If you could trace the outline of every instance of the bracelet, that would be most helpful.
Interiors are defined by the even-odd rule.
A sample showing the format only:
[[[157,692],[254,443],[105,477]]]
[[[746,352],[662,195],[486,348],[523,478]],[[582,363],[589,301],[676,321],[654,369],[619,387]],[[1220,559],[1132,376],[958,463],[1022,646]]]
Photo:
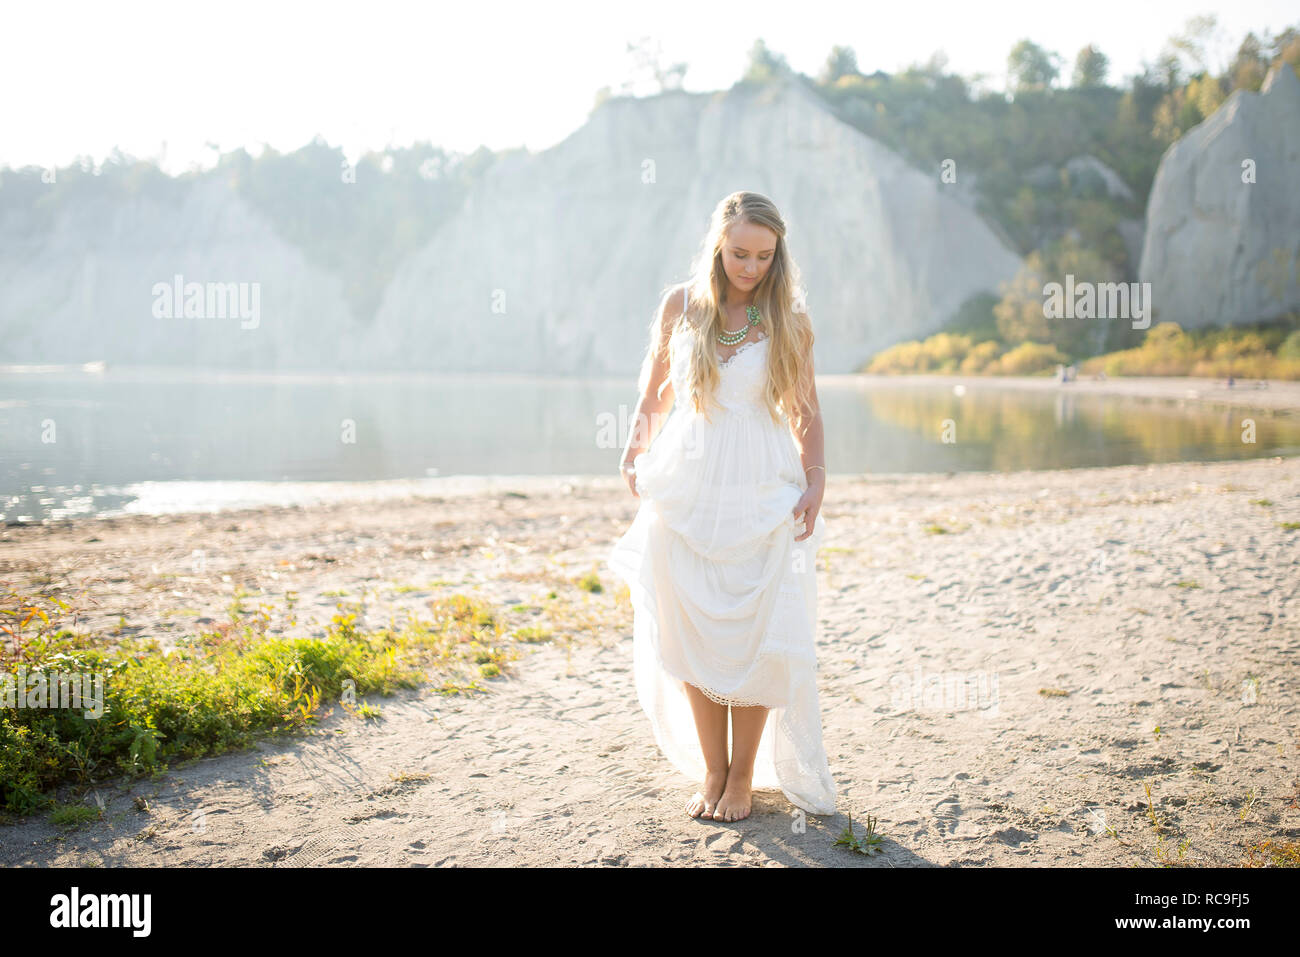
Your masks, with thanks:
[[[805,469],[805,472],[817,468],[822,469],[825,473],[825,467],[821,465],[813,465],[815,466],[810,466]]]

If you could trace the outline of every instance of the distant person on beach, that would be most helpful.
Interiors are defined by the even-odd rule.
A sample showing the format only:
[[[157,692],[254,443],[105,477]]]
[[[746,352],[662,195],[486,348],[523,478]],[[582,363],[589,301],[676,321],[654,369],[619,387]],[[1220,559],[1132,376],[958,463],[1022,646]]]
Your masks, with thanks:
[[[812,325],[799,293],[799,272],[786,246],[786,224],[771,199],[753,192],[736,192],[719,202],[691,277],[665,294],[653,319],[631,434],[620,465],[630,491],[641,500],[634,522],[609,553],[608,564],[629,585],[634,612],[634,672],[638,696],[662,752],[677,769],[704,783],[684,807],[689,816],[736,822],[750,815],[753,788],[780,788],[792,803],[812,814],[834,814],[837,796],[824,749],[816,677],[816,553],[826,523],[817,524],[825,487],[824,434],[814,377]],[[670,405],[673,409],[656,437],[654,424]],[[727,754],[729,716],[732,753]]]

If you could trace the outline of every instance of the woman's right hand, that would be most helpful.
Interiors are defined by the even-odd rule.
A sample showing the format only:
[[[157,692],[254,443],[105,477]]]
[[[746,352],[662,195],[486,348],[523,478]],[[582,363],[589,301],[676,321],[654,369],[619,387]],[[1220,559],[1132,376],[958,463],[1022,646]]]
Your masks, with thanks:
[[[644,450],[639,451],[628,461],[623,462],[620,467],[621,473],[633,496],[638,498],[640,497],[636,487],[637,476],[636,471],[637,460],[642,458],[645,454]]]
[[[621,472],[634,497],[640,497],[636,489],[636,474],[634,470],[625,465],[621,467]]]

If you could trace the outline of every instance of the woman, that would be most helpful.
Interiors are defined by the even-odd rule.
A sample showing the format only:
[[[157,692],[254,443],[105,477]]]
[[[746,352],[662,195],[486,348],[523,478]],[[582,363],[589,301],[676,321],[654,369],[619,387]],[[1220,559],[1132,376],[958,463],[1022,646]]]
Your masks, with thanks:
[[[780,787],[790,802],[813,814],[832,814],[836,795],[824,750],[816,680],[816,551],[826,523],[816,524],[825,488],[824,436],[813,374],[811,321],[795,295],[799,274],[786,249],[784,220],[768,197],[739,191],[717,205],[690,282],[667,293],[652,324],[651,342],[640,378],[640,394],[621,468],[633,495],[641,500],[634,522],[609,553],[609,566],[629,584],[634,610],[634,669],[638,695],[662,751],[680,771],[704,783],[686,805],[687,813],[725,822],[749,816],[752,788]],[[732,750],[728,758],[728,711]]]

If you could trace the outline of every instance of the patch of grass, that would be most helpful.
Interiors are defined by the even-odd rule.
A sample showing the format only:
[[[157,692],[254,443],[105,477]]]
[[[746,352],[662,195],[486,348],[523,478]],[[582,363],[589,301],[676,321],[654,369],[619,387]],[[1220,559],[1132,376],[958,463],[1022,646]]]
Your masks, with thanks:
[[[1164,867],[1173,867],[1189,863],[1185,859],[1191,844],[1189,840],[1184,840],[1177,845],[1175,857],[1171,857],[1167,842],[1167,836],[1171,829],[1167,819],[1157,814],[1154,808],[1151,793],[1151,788],[1149,782],[1143,782],[1147,800],[1147,814],[1155,834],[1155,855],[1158,862]]]
[[[1146,795],[1148,808],[1147,809],[1148,817],[1156,833],[1160,834],[1168,830],[1167,823],[1164,819],[1158,816],[1154,809],[1150,784],[1149,782],[1144,782],[1143,786]]]
[[[433,691],[441,696],[445,697],[487,693],[487,689],[475,681],[463,682],[447,679],[434,686]]]
[[[1069,696],[1070,692],[1062,689],[1050,688],[1041,688],[1037,690],[1039,694],[1046,697],[1057,696],[1063,697],[1065,696]]]
[[[924,526],[924,531],[929,534],[951,534],[950,530],[940,525],[934,523]]]
[[[1165,866],[1170,867],[1189,862],[1185,861],[1186,854],[1191,847],[1190,840],[1185,839],[1176,846],[1176,858],[1171,859],[1166,844],[1166,839],[1163,834],[1156,834],[1156,856],[1158,861]]]
[[[424,783],[431,779],[431,774],[424,772],[402,772],[390,774],[390,778],[398,785],[410,783]]]
[[[1278,523],[1281,528],[1288,531],[1294,531],[1300,528],[1300,522],[1295,522],[1290,521]]]
[[[29,675],[36,669],[90,675],[102,683],[104,714],[98,718],[65,707],[0,710],[0,801],[10,809],[24,814],[44,804],[42,795],[55,785],[69,781],[87,783],[107,776],[148,774],[174,760],[216,754],[249,745],[256,733],[301,729],[315,722],[322,700],[339,698],[345,680],[352,680],[360,693],[389,693],[396,687],[418,685],[422,672],[399,659],[399,644],[383,633],[363,635],[353,627],[354,615],[336,615],[324,638],[255,638],[248,628],[242,635],[207,633],[163,656],[155,643],[132,639],[106,650],[61,635],[29,644],[24,662]]]
[[[527,625],[517,629],[512,634],[517,641],[527,643],[539,643],[553,641],[553,632],[548,626]]]
[[[617,592],[608,594],[614,601],[588,594],[574,593],[558,596],[553,593],[546,610],[546,621],[554,629],[555,639],[570,647],[577,638],[584,636],[599,639],[621,629],[627,624],[631,610],[631,590],[624,583]]]
[[[12,656],[0,645],[0,675],[43,672],[87,675],[101,683],[104,711],[100,717],[86,717],[84,708],[0,708],[0,809],[22,815],[51,805],[53,791],[65,784],[87,785],[103,779],[161,774],[170,764],[249,746],[259,734],[292,733],[315,724],[328,703],[366,694],[388,695],[400,687],[415,688],[428,679],[426,668],[438,671],[437,694],[484,694],[482,679],[499,676],[520,653],[506,644],[503,614],[486,603],[460,594],[431,602],[432,621],[410,620],[403,624],[365,632],[356,626],[357,613],[340,608],[320,637],[296,637],[259,635],[251,624],[223,624],[213,630],[179,638],[173,652],[165,655],[154,638],[125,637],[114,643],[65,629],[14,642]],[[5,609],[16,626],[39,617],[31,602],[19,601]],[[380,717],[379,708],[363,703],[353,712],[364,718]]]
[[[1272,500],[1266,499],[1254,499],[1250,500],[1250,503],[1264,507],[1271,507],[1275,504]]]
[[[1179,581],[1174,583],[1177,587],[1184,588],[1201,588],[1202,586],[1198,583],[1194,581]]]
[[[860,840],[853,830],[851,812],[848,816],[848,823],[838,838],[834,841],[834,846],[846,846],[852,851],[869,856],[882,852],[881,838],[875,829],[879,819],[868,814],[864,836]]]
[[[93,820],[97,820],[100,816],[100,810],[84,804],[72,803],[64,803],[55,801],[52,806],[49,815],[49,820],[51,824],[64,829],[71,829]]]
[[[579,588],[592,593],[601,593],[605,590],[596,572],[592,571],[587,574],[578,580],[577,584]]]
[[[1255,867],[1300,868],[1300,842],[1290,841],[1281,841],[1269,839],[1251,846],[1247,848],[1246,859],[1242,866]]]

